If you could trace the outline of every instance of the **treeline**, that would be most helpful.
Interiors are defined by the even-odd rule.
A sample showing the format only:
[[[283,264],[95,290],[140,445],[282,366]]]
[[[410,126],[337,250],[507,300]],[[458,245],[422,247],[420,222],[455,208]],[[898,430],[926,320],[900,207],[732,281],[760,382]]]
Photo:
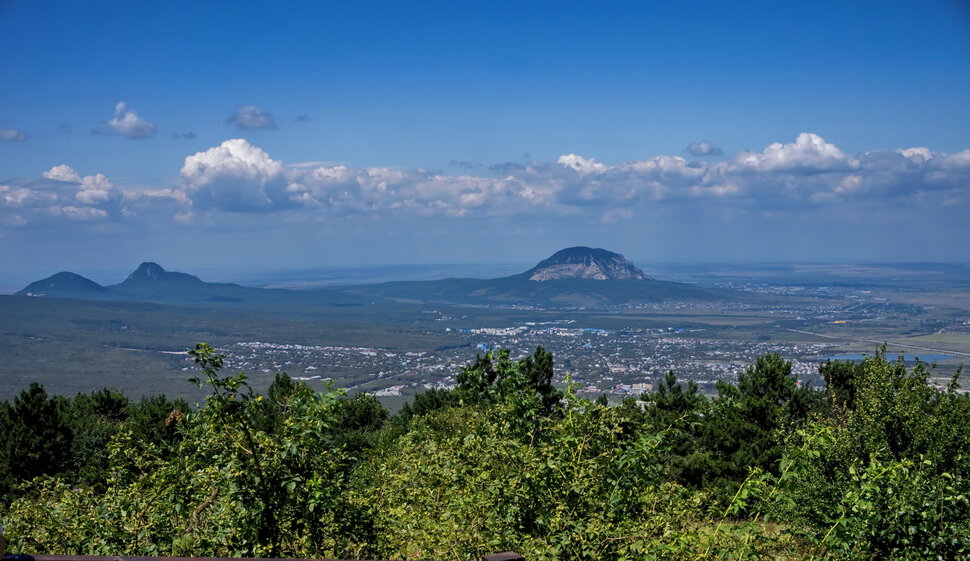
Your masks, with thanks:
[[[737,385],[719,384],[712,399],[670,373],[654,392],[610,407],[604,399],[589,401],[552,385],[553,357],[542,349],[519,361],[504,351],[484,354],[461,370],[456,389],[426,391],[392,417],[372,396],[315,391],[280,374],[264,396],[252,393],[244,375],[222,376],[223,358],[202,343],[192,351],[200,374],[194,381],[211,389],[206,404],[197,410],[159,396],[136,402],[109,390],[69,398],[50,397],[36,384],[0,408],[0,481],[9,551],[54,554],[309,557],[376,559],[470,559],[510,548],[533,559],[970,559],[970,399],[957,392],[956,376],[945,391],[928,386],[928,366],[888,360],[882,348],[860,363],[823,363],[824,388],[798,387],[789,363],[777,355],[762,356],[741,375]]]
[[[163,445],[174,443],[178,425],[190,408],[184,400],[170,400],[163,396],[144,398],[136,402],[119,392],[106,389],[69,398],[49,395],[41,384],[33,383],[11,402],[0,402],[0,500],[7,503],[16,496],[19,485],[41,476],[58,477],[73,484],[103,489],[109,460],[108,444],[120,432],[129,432],[135,440]]]

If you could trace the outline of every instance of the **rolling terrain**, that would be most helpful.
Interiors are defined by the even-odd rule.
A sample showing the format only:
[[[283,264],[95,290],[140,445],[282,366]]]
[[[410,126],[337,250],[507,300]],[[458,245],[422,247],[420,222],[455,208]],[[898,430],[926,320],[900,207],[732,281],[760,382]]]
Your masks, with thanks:
[[[721,267],[653,267],[650,276],[616,253],[588,248],[567,248],[519,274],[491,279],[452,279],[348,285],[304,290],[250,287],[232,283],[208,283],[192,275],[167,271],[156,263],[143,263],[125,281],[107,287],[66,271],[29,285],[15,296],[0,296],[0,399],[8,399],[35,380],[57,393],[69,394],[112,386],[134,395],[164,393],[192,398],[202,395],[186,381],[192,365],[182,353],[199,341],[208,341],[231,355],[227,368],[249,373],[257,388],[267,385],[278,370],[305,377],[321,389],[327,378],[354,391],[378,391],[398,387],[407,395],[431,383],[447,383],[447,377],[484,347],[503,346],[521,353],[542,345],[556,353],[558,370],[606,392],[619,383],[646,383],[670,367],[683,376],[707,380],[741,369],[752,353],[776,352],[808,362],[842,352],[871,352],[878,342],[891,342],[890,352],[945,352],[954,357],[941,365],[941,375],[951,374],[970,352],[970,308],[965,270],[954,266],[830,267],[751,267],[734,271]],[[692,281],[671,283],[657,276]]]

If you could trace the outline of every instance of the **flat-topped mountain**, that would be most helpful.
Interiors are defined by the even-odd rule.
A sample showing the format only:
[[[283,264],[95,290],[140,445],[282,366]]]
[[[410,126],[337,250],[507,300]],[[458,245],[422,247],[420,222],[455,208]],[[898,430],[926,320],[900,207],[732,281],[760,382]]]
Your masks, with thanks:
[[[602,249],[579,246],[560,250],[523,274],[531,281],[543,282],[552,280],[575,279],[606,280],[653,280],[631,262],[619,254]]]
[[[70,272],[59,272],[45,279],[33,282],[15,294],[21,296],[44,297],[77,298],[99,298],[106,292],[106,288],[80,275]]]
[[[562,249],[523,273],[506,277],[490,279],[446,279],[434,281],[393,282],[366,286],[346,287],[346,292],[373,297],[389,298],[403,302],[436,302],[469,305],[509,307],[568,308],[611,308],[669,301],[702,301],[739,299],[739,293],[653,279],[621,255],[607,250],[584,247]]]

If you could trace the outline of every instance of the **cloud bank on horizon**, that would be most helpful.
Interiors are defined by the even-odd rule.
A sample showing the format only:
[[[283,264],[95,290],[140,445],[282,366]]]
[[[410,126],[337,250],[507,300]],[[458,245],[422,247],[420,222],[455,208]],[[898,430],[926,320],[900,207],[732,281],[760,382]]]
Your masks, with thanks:
[[[652,206],[671,205],[685,211],[744,209],[775,218],[810,214],[848,204],[861,204],[899,214],[925,209],[970,206],[970,148],[950,155],[915,146],[850,155],[817,134],[805,132],[791,142],[774,142],[758,152],[742,152],[722,161],[710,162],[665,155],[611,165],[578,154],[565,154],[553,162],[494,164],[479,174],[384,167],[353,168],[338,164],[288,165],[245,139],[236,138],[185,157],[178,181],[163,188],[117,188],[104,174],[81,175],[68,164],[55,165],[35,178],[23,178],[0,184],[0,229],[45,229],[81,228],[77,222],[211,224],[253,214],[277,215],[288,221],[332,221],[355,217],[390,219],[432,217],[567,216],[579,222],[636,222],[647,217]],[[146,134],[147,127],[137,124],[138,117],[118,103],[119,135]]]
[[[385,4],[377,13],[366,3],[171,2],[141,3],[108,0],[96,11],[84,3],[49,2],[10,2],[0,19],[0,50],[21,55],[0,60],[9,86],[0,89],[0,276],[94,263],[126,270],[144,259],[186,269],[256,261],[275,268],[323,263],[523,263],[573,244],[604,247],[644,261],[970,261],[970,245],[962,241],[970,197],[970,105],[965,102],[970,86],[970,11],[953,2],[755,2],[741,9],[731,3],[601,3],[566,12],[550,2],[463,4],[446,11],[433,4]]]

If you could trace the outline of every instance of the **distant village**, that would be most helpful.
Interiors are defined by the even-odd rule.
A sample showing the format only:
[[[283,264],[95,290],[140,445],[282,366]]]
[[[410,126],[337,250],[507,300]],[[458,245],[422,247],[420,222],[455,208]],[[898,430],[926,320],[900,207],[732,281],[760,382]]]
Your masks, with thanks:
[[[380,348],[298,345],[263,342],[240,342],[220,350],[227,355],[226,367],[234,370],[269,373],[286,372],[295,379],[313,384],[331,382],[352,392],[364,391],[376,396],[410,395],[432,388],[446,389],[454,387],[456,374],[477,355],[498,348],[509,349],[513,357],[525,356],[541,345],[554,354],[557,380],[562,383],[568,375],[582,393],[593,395],[608,394],[623,396],[652,391],[656,382],[673,370],[681,380],[694,380],[704,391],[713,392],[716,381],[736,382],[738,374],[762,354],[777,353],[792,361],[794,374],[804,383],[817,383],[819,359],[837,352],[833,344],[796,344],[780,342],[735,342],[707,339],[685,328],[608,330],[578,326],[573,319],[559,322],[534,323],[498,328],[463,328],[452,332],[461,343],[445,352],[401,352]]]
[[[650,391],[672,370],[681,381],[695,381],[703,393],[715,394],[717,382],[735,383],[741,373],[763,354],[777,353],[792,363],[792,371],[799,383],[821,388],[824,382],[818,372],[820,363],[843,352],[842,341],[816,338],[816,342],[802,343],[768,337],[735,339],[712,335],[706,328],[673,324],[665,327],[605,329],[583,325],[575,316],[549,321],[528,321],[513,325],[452,327],[465,321],[435,308],[421,313],[426,323],[442,325],[437,330],[455,341],[445,349],[405,352],[385,348],[297,345],[275,342],[239,342],[221,349],[227,356],[227,367],[241,371],[268,373],[284,372],[313,386],[332,383],[353,393],[364,392],[377,396],[408,396],[433,388],[453,388],[461,368],[489,350],[508,349],[513,358],[523,357],[541,346],[554,354],[557,383],[568,379],[585,395],[635,396]],[[813,291],[831,292],[835,298],[816,301],[815,305],[785,305],[759,310],[779,317],[819,325],[842,326],[852,322],[877,321],[888,314],[912,322],[926,321],[919,306],[875,301],[866,293],[839,287],[814,287]],[[752,311],[749,304],[687,301],[646,304],[661,310],[716,312]],[[754,292],[789,294],[803,292],[805,288],[733,284],[731,288]],[[940,330],[960,329],[959,323]],[[787,329],[805,336],[811,332]]]

